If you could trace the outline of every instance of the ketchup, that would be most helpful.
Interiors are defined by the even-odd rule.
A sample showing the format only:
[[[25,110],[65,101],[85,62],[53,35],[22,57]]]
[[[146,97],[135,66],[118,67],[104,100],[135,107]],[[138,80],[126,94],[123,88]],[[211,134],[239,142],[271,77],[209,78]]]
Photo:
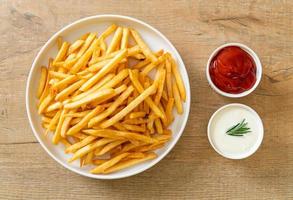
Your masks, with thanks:
[[[209,68],[209,72],[212,80],[215,85],[221,90],[228,93],[238,94],[248,90],[253,87],[256,81],[256,67],[255,63],[253,59],[247,52],[236,46],[228,46],[219,51],[214,57],[211,62]]]

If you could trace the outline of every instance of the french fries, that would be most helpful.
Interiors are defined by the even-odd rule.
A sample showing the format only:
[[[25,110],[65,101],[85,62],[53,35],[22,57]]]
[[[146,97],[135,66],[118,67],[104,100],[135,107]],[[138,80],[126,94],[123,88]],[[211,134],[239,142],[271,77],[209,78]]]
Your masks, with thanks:
[[[155,151],[165,145],[172,137],[172,132],[168,127],[174,120],[174,106],[179,114],[183,113],[183,102],[187,99],[184,85],[175,61],[169,53],[162,50],[155,52],[151,50],[138,32],[132,28],[118,26],[113,24],[100,34],[94,33],[86,33],[71,43],[63,41],[61,37],[56,40],[58,47],[58,52],[55,58],[50,58],[48,68],[42,66],[40,79],[36,96],[39,100],[38,107],[38,112],[42,117],[42,125],[45,129],[45,135],[52,131],[52,144],[62,143],[65,148],[64,152],[73,156],[67,162],[71,162],[80,159],[80,167],[87,166],[94,166],[89,172],[97,174],[110,174],[157,157]],[[151,71],[157,71],[154,79],[149,76]],[[108,37],[113,34],[112,40],[107,45]],[[131,43],[133,38],[136,44]],[[137,60],[133,65],[132,60]]]

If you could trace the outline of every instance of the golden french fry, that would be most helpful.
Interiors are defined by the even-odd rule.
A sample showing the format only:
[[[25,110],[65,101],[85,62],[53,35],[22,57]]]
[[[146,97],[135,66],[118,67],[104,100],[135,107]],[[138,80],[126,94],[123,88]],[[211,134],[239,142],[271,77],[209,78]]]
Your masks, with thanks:
[[[151,62],[148,58],[144,60],[139,62],[135,65],[134,64],[133,69],[140,69],[144,67],[150,63]]]
[[[89,60],[91,57],[94,51],[97,47],[99,41],[96,38],[87,50],[86,50],[84,54],[83,54],[79,57],[77,53],[77,57],[80,59],[78,59],[76,63],[74,64],[70,70],[70,72],[74,74],[78,72],[82,67],[86,65],[86,64]]]
[[[156,158],[158,156],[154,153],[149,153],[143,158],[130,159],[128,160],[119,162],[115,165],[103,171],[104,174],[107,174],[121,170],[132,166],[146,161],[149,160]]]
[[[90,171],[92,173],[98,173],[96,174],[102,173],[109,168],[113,166],[121,160],[129,155],[129,153],[125,153],[121,154],[117,156],[102,164]]]
[[[67,114],[64,114],[64,119],[63,123],[62,124],[60,133],[62,138],[65,138],[66,137],[66,133],[69,128],[72,118],[73,117],[66,117],[65,115]],[[77,110],[75,109],[71,110],[70,109],[69,113],[73,113]]]
[[[39,85],[37,93],[37,97],[40,98],[44,90],[46,84],[47,76],[47,68],[45,67],[41,67],[41,75],[39,83]]]
[[[134,112],[130,113],[129,118],[132,119],[141,117],[145,117],[146,113],[146,112],[141,111],[139,112]]]
[[[148,97],[155,92],[157,87],[156,85],[153,85],[151,86],[143,92],[135,99],[129,104],[121,111],[114,116],[108,120],[107,120],[99,125],[103,128],[106,128],[114,124],[119,121],[126,115],[129,113],[142,102]]]
[[[45,130],[45,134],[46,136],[48,132],[53,130],[53,127],[55,127],[59,119],[61,112],[62,111],[58,111],[52,119],[49,124],[46,131]]]
[[[63,42],[63,43],[56,57],[53,62],[53,64],[64,60],[64,58],[66,55],[67,51],[69,47],[69,43],[67,42]]]
[[[57,94],[55,98],[56,101],[61,101],[63,100],[75,91],[78,90],[85,81],[86,80],[80,80],[76,82],[60,92],[60,93]]]
[[[90,46],[96,37],[96,33],[90,33],[87,37],[83,45],[77,54],[77,58],[81,57],[86,51]]]
[[[76,151],[72,157],[68,160],[69,163],[77,159],[82,157],[88,153],[94,150],[99,147],[103,146],[113,141],[113,139],[105,138],[101,139],[100,139],[83,147]]]
[[[154,121],[156,129],[159,134],[162,134],[163,133],[163,129],[160,119],[158,118],[159,119],[155,119],[155,121]]]
[[[89,130],[84,130],[82,131],[93,136],[109,138],[119,140],[127,139],[131,140],[135,140],[147,143],[155,143],[158,141],[150,137],[143,135],[142,134],[128,131],[120,131],[109,129],[101,129],[97,130],[93,129],[87,129]]]
[[[124,27],[123,30],[121,42],[121,49],[126,49],[128,44],[129,34],[130,33],[128,28]]]
[[[68,153],[73,153],[77,151],[79,149],[89,144],[97,138],[98,137],[92,136],[87,136],[87,137],[83,139],[79,142],[76,143],[72,145],[67,148],[66,148],[65,152]]]
[[[136,118],[132,119],[127,119],[122,122],[123,123],[127,124],[136,125],[143,124],[148,122],[148,119]]]
[[[112,52],[116,49],[120,42],[122,35],[122,31],[123,31],[122,27],[118,27],[116,30],[116,31],[110,44],[106,52],[106,55]]]
[[[117,29],[117,25],[115,24],[113,24],[107,28],[99,37],[99,39],[105,39],[110,35]]]
[[[117,140],[119,141],[115,141],[104,146],[100,151],[95,154],[96,156],[100,156],[105,154],[109,152],[111,150],[123,143],[127,141],[125,140]]]
[[[131,33],[133,37],[137,43],[140,47],[145,56],[149,58],[152,62],[156,62],[157,61],[157,57],[154,55],[150,49],[145,43],[141,37],[138,32],[132,29],[131,28]]]
[[[183,113],[183,109],[180,96],[178,89],[176,84],[173,84],[173,92],[175,103],[176,108],[178,113],[181,114]]]
[[[170,98],[167,103],[166,108],[166,114],[168,122],[168,125],[172,122],[174,117],[173,116],[172,112],[174,104],[174,98]]]
[[[71,75],[67,74],[61,72],[49,71],[49,73],[53,79],[54,78],[63,79],[68,77]]]
[[[163,119],[167,117],[165,116],[164,115],[161,111],[152,100],[151,98],[146,98],[146,100],[145,100],[154,113]],[[129,71],[129,75],[132,82],[134,86],[137,90],[138,92],[142,93],[144,89],[143,88],[142,86],[135,75],[130,69]],[[156,88],[155,89],[156,91]]]
[[[91,119],[88,125],[90,127],[92,127],[99,122],[100,122],[107,117],[113,113],[124,101],[125,100],[127,99],[134,89],[131,85],[130,87],[126,88],[128,89],[124,91],[121,96],[118,97],[109,108],[99,115]]]
[[[39,114],[43,113],[50,103],[54,98],[54,97],[53,95],[49,93],[40,104],[39,109],[38,107],[38,112]]]
[[[85,42],[84,40],[77,40],[71,45],[70,46],[68,50],[68,53],[67,54],[69,55],[78,50]]]
[[[158,88],[154,101],[156,105],[158,105],[161,99],[165,83],[165,77],[166,71],[163,69],[162,69],[158,72],[160,73],[159,78]]]
[[[165,56],[163,55],[159,57],[156,62],[153,62],[149,64],[143,69],[141,73],[145,76],[148,75],[149,72],[153,69],[158,66],[162,63],[164,62],[165,58]]]
[[[104,89],[100,90],[81,99],[70,103],[65,104],[64,107],[66,109],[70,109],[77,108],[90,102],[96,100],[100,100],[113,94],[115,94],[115,91],[112,89]]]
[[[147,131],[146,130],[145,127],[140,126],[131,124],[122,123],[121,125],[125,128],[130,131],[143,132]]]
[[[169,53],[168,57],[171,61],[171,66],[172,72],[175,78],[177,86],[178,89],[182,100],[184,101],[186,100],[186,96],[185,87],[182,79],[177,67],[177,65],[175,61]]]
[[[73,75],[68,76],[67,78],[65,78],[62,80],[56,83],[52,86],[52,89],[59,90],[60,90],[64,89],[67,85],[71,84],[77,80],[77,76]]]
[[[106,65],[96,74],[85,83],[81,86],[80,90],[83,91],[85,91],[89,89],[98,81],[104,76],[108,73],[115,67],[116,67],[119,62],[120,61],[126,56],[127,50],[120,50],[122,51],[118,54]]]
[[[67,111],[66,110],[62,110],[62,112],[61,112],[57,126],[52,140],[53,144],[58,144],[59,140],[60,142],[61,136],[61,131],[62,125],[65,119],[64,115],[65,115]]]
[[[69,113],[64,116],[67,117],[81,118],[85,116],[89,113],[90,113],[90,110],[86,110],[86,111],[77,112],[73,113]]]
[[[171,98],[173,97],[172,80],[172,78],[171,63],[169,59],[166,59],[166,73],[167,71],[166,76],[166,82],[168,97]]]
[[[66,134],[69,135],[74,135],[74,134],[79,132],[82,128],[86,127],[89,121],[96,115],[100,112],[101,112],[103,108],[100,106],[98,106],[90,112],[85,116],[83,117],[79,123],[74,126],[70,128]]]

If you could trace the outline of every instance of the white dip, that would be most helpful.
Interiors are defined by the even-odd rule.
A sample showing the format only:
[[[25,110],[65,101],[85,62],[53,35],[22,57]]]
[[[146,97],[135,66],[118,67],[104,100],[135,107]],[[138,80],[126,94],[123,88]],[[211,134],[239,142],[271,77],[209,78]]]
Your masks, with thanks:
[[[231,104],[225,107],[224,107],[218,111],[210,121],[209,130],[209,137],[210,141],[216,150],[221,154],[229,158],[238,159],[246,157],[254,153],[259,146],[262,140],[263,136],[263,128],[261,120],[257,114],[253,110],[246,106],[241,104]],[[233,126],[241,122],[244,118],[248,125],[246,126],[250,128],[251,132],[247,133],[242,136],[232,136],[227,134],[226,131]]]

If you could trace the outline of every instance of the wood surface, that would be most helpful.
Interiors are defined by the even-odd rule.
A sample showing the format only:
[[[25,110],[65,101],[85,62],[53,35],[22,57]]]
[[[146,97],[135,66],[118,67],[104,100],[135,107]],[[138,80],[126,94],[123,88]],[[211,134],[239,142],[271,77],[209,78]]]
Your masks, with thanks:
[[[293,36],[293,1],[278,0],[246,1],[234,0],[170,1],[166,0],[154,1],[92,1],[84,0],[76,1],[42,0],[28,1],[0,0],[0,143],[0,199],[293,199]],[[155,166],[145,172],[133,177],[111,181],[95,180],[80,176],[64,168],[49,157],[36,140],[29,125],[25,108],[25,94],[26,80],[34,57],[51,35],[66,25],[83,17],[105,13],[127,15],[143,20],[158,29],[170,39],[180,53],[185,63],[190,79],[192,99],[189,121],[182,137],[168,156]],[[210,146],[206,134],[206,127],[211,114],[221,106],[234,101],[249,105],[257,111],[263,120],[265,131],[264,140],[260,149],[252,156],[243,160],[228,160],[217,154]],[[247,97],[239,99],[229,99],[218,95],[209,87],[205,75],[205,68],[208,57],[215,48],[226,42],[240,42],[246,44],[257,52],[263,64],[263,79],[256,91]]]

